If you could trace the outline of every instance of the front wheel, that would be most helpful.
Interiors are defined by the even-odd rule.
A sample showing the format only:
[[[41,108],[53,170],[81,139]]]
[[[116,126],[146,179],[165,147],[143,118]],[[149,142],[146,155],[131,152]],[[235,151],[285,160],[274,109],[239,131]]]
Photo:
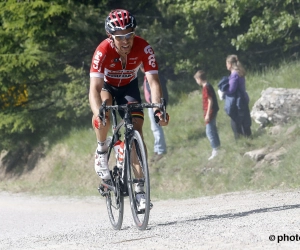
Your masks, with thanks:
[[[120,190],[120,181],[119,176],[114,176],[115,187],[115,191],[113,190],[108,190],[106,196],[106,204],[109,217],[110,221],[112,225],[115,230],[120,230],[122,225],[123,220],[124,206],[124,198]]]
[[[127,177],[127,183],[131,209],[134,221],[139,230],[145,230],[148,224],[150,211],[150,183],[148,167],[145,148],[144,144],[138,131],[134,131],[133,135],[128,143],[129,147],[126,151]]]

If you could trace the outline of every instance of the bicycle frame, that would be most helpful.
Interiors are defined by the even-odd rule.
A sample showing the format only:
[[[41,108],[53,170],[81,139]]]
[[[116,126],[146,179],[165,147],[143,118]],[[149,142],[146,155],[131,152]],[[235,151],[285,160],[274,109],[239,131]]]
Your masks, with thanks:
[[[99,111],[99,116],[104,126],[106,125],[105,114],[106,110],[112,110],[112,115],[113,123],[112,127],[113,131],[112,145],[110,145],[108,153],[108,158],[109,158],[115,142],[120,139],[121,136],[119,131],[124,125],[125,129],[125,145],[127,149],[128,147],[128,139],[131,137],[134,130],[132,122],[132,116],[130,111],[133,109],[143,108],[153,108],[157,107],[163,111],[163,118],[166,122],[167,117],[166,116],[166,103],[164,98],[161,98],[161,103],[157,104],[158,103],[130,103],[122,105],[115,105],[107,106],[106,104],[106,100],[103,102],[101,107]],[[116,111],[119,110],[123,110],[125,114],[123,120],[118,124],[117,125]]]
[[[125,148],[129,148],[129,139],[131,138],[133,131],[134,133],[134,128],[132,122],[132,116],[130,111],[135,108],[142,106],[144,108],[159,106],[156,104],[145,104],[131,103],[124,105],[120,105],[106,106],[106,102],[104,101],[102,105],[103,108],[102,114],[106,114],[103,111],[107,109],[113,110],[112,111],[112,115],[113,123],[112,127],[113,131],[113,135],[111,145],[109,146],[108,155],[108,160],[110,157],[110,155],[113,150],[113,146],[115,142],[119,140],[121,136],[120,131],[123,126],[125,127],[124,138]],[[122,195],[124,196],[128,196],[128,193],[126,180],[127,168],[126,170],[127,164],[127,160],[129,156],[127,150],[125,150],[125,160],[123,168],[123,175],[121,179],[122,179],[125,189],[121,190],[123,191]],[[117,119],[116,110],[118,110],[119,109],[123,109],[121,110],[125,111],[124,118],[118,123],[117,124]],[[103,185],[112,190],[115,191],[115,187],[104,183]],[[106,125],[106,123],[103,119],[103,124]],[[162,105],[164,104],[160,104],[158,105]],[[102,116],[105,117],[105,115]]]
[[[106,125],[105,115],[108,110],[112,110],[112,122],[113,136],[108,149],[108,160],[110,158],[114,145],[121,137],[120,129],[124,126],[124,143],[125,159],[123,167],[119,168],[115,165],[111,172],[110,170],[112,183],[103,182],[99,187],[99,191],[102,196],[106,196],[106,201],[111,222],[113,226],[117,230],[121,228],[123,218],[124,204],[123,200],[125,196],[129,196],[133,217],[138,229],[145,230],[148,223],[150,208],[150,188],[149,173],[147,161],[147,157],[143,141],[139,133],[134,128],[132,121],[133,118],[131,112],[133,109],[148,108],[158,108],[164,111],[164,117],[166,120],[165,103],[163,98],[160,103],[141,103],[130,103],[122,105],[116,105],[106,106],[106,101],[103,102],[99,112],[99,116],[104,126]],[[142,194],[137,192],[143,192],[145,199],[142,208],[136,200],[136,194]],[[123,110],[125,114],[122,120],[117,124],[116,110]],[[136,188],[142,186],[144,191],[137,191]],[[114,216],[112,207],[119,212]]]

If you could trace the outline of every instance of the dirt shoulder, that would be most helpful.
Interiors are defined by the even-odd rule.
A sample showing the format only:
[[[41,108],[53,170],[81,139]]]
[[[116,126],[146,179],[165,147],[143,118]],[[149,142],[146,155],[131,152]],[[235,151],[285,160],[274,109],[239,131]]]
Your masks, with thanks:
[[[108,220],[104,199],[99,197],[78,198],[62,197],[50,197],[32,196],[24,194],[12,194],[4,192],[0,193],[0,249],[102,249],[106,248],[115,249],[144,249],[270,249],[278,248],[283,249],[300,248],[300,207],[299,196],[300,190],[293,190],[283,191],[273,190],[268,192],[241,192],[194,199],[180,200],[155,201],[153,210],[150,215],[150,221],[148,230],[140,231],[134,226],[129,205],[126,198],[125,215],[122,230],[118,231],[113,230]],[[270,241],[270,236],[272,240],[274,234],[274,241]]]

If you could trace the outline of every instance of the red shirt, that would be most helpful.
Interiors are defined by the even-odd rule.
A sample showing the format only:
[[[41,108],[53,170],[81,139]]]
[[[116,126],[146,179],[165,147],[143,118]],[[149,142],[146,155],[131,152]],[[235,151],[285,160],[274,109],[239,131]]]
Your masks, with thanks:
[[[202,101],[203,105],[204,117],[205,117],[207,112],[208,106],[208,97],[212,95],[209,94],[209,92],[206,84],[204,87],[203,85],[202,92]]]
[[[203,105],[204,117],[206,116],[208,108],[208,98],[211,97],[212,99],[212,106],[210,110],[209,116],[209,120],[210,120],[215,116],[219,109],[218,103],[214,89],[212,85],[211,86],[208,82],[203,86],[202,91],[202,99]]]
[[[138,36],[135,35],[132,48],[130,52],[127,56],[126,64],[123,70],[121,59],[114,46],[114,43],[108,38],[101,42],[98,46],[93,56],[91,65],[90,70],[90,77],[95,77],[104,78],[104,81],[111,85],[116,86],[114,87],[124,86],[128,84],[137,77],[137,73],[142,62],[144,66],[144,70],[146,74],[158,74],[158,66],[156,61],[154,52],[152,48],[145,40]]]

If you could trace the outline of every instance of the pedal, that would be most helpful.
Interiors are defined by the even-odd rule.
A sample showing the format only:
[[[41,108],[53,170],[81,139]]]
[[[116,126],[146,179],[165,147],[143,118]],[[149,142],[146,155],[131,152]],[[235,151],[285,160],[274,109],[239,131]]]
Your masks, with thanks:
[[[103,186],[102,185],[98,187],[98,190],[101,196],[105,197],[105,196],[109,193],[105,191]]]

